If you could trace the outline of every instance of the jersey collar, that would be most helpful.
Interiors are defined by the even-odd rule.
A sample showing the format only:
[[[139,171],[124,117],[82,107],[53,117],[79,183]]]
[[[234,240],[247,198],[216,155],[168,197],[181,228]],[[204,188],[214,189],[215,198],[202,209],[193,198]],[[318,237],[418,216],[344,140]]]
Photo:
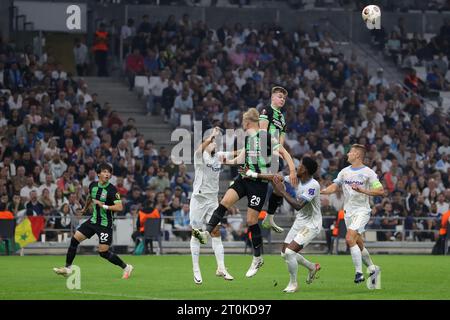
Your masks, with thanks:
[[[281,110],[276,108],[271,105],[271,108],[276,112],[281,113]]]
[[[314,177],[310,177],[310,179],[303,183],[299,178],[299,180],[302,186],[303,184],[303,186],[311,182],[313,178]]]
[[[98,183],[99,187],[104,188],[109,187],[107,186],[111,183],[109,181],[104,185],[101,184],[100,181]]]

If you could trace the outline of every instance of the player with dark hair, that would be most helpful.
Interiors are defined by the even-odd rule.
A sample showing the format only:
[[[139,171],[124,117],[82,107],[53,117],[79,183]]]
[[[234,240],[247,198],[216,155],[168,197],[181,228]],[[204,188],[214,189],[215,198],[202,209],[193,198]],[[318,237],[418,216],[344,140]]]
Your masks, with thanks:
[[[91,237],[97,233],[99,240],[99,255],[103,258],[120,267],[123,269],[123,279],[128,279],[133,269],[132,265],[125,264],[118,256],[109,250],[112,242],[113,232],[112,226],[113,220],[113,213],[122,211],[123,207],[121,199],[116,187],[109,182],[113,171],[111,166],[105,163],[98,165],[97,172],[99,181],[92,182],[89,187],[89,194],[87,198],[85,206],[82,210],[83,215],[92,205],[93,211],[92,217],[81,225],[72,237],[71,242],[66,255],[66,263],[65,267],[57,268],[53,269],[56,274],[67,276],[72,273],[71,265],[75,257],[78,246],[84,240]]]
[[[219,179],[221,168],[221,157],[228,157],[228,153],[220,151],[216,152],[217,147],[216,138],[220,133],[220,128],[217,127],[212,130],[212,134],[201,143],[194,153],[194,160],[195,178],[193,184],[193,191],[190,202],[190,223],[193,229],[200,229],[209,221],[214,211],[218,206]],[[230,281],[234,279],[230,274],[225,266],[224,259],[224,249],[220,233],[220,227],[218,224],[211,232],[212,247],[216,258],[217,264],[216,275]],[[200,248],[200,241],[192,234],[190,245],[193,265],[194,282],[197,284],[202,284],[202,277],[199,264]]]
[[[263,259],[261,255],[262,243],[261,231],[258,222],[258,216],[264,204],[267,192],[268,182],[255,176],[259,173],[272,174],[277,171],[271,173],[272,161],[276,161],[278,154],[285,156],[287,152],[266,130],[259,130],[259,112],[254,108],[250,108],[243,116],[242,126],[246,133],[244,147],[239,153],[237,157],[231,160],[226,160],[224,164],[242,164],[246,171],[240,174],[226,192],[218,207],[212,215],[208,223],[205,231],[198,229],[193,229],[193,235],[203,244],[207,243],[207,238],[222,219],[228,209],[240,199],[246,196],[248,201],[247,218],[248,229],[251,235],[254,256],[250,267],[246,274],[246,278],[254,276],[263,264]]]
[[[365,231],[365,227],[369,220],[371,215],[371,210],[369,200],[369,196],[381,196],[385,193],[383,187],[374,171],[363,164],[365,157],[366,150],[365,146],[358,144],[353,144],[347,155],[348,161],[351,165],[341,170],[331,185],[320,192],[323,194],[331,194],[338,191],[339,187],[342,187],[344,198],[344,218],[347,229],[346,240],[348,247],[349,247],[356,273],[354,282],[358,284],[364,281],[364,276],[362,272],[362,261],[367,266],[372,279],[376,278],[381,268],[374,265],[372,261],[369,253],[364,246],[362,235]]]
[[[313,177],[318,167],[317,161],[305,156],[297,170],[297,176],[299,179],[295,197],[292,197],[286,190],[283,181],[289,181],[289,177],[284,177],[277,175],[273,177],[272,182],[276,191],[296,210],[297,214],[295,221],[285,239],[283,245],[281,254],[287,264],[290,276],[290,280],[284,292],[291,293],[298,290],[297,278],[298,268],[299,264],[308,269],[308,273],[306,283],[310,285],[315,278],[317,273],[321,268],[318,263],[312,263],[298,253],[311,242],[314,238],[318,236],[322,228],[322,218],[320,204],[320,185]],[[270,178],[269,176],[263,175],[264,178]]]
[[[286,127],[286,122],[284,116],[281,112],[281,109],[285,104],[288,93],[286,89],[279,86],[274,86],[271,91],[271,103],[270,107],[262,109],[259,119],[259,125],[261,130],[266,130],[273,137],[279,141],[280,145],[284,146]],[[271,228],[273,230],[278,233],[285,231],[274,222],[274,215],[277,209],[282,203],[283,197],[274,190],[271,194],[269,198],[267,212],[268,213],[263,221],[262,226],[267,229]],[[287,163],[289,168],[290,174],[289,173],[290,182],[293,186],[297,186],[297,176],[294,163],[288,152],[283,158]],[[280,163],[279,172],[283,169]]]

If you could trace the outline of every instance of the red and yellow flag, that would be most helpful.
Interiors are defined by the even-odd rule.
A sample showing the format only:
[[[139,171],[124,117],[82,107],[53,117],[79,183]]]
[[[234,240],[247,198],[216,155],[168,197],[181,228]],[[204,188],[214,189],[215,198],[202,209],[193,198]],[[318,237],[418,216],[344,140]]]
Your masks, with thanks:
[[[19,247],[24,247],[27,245],[36,241],[39,239],[40,234],[44,228],[45,222],[44,217],[40,216],[29,216],[24,219],[20,224],[16,226],[15,233],[15,242],[21,246]]]

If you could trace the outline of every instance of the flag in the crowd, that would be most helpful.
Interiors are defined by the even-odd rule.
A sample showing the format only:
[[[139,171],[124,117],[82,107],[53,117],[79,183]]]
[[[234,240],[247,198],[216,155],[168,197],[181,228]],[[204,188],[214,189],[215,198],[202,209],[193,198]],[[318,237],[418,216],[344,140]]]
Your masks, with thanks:
[[[16,226],[15,235],[15,242],[21,246],[19,247],[24,247],[29,244],[35,242],[39,237],[44,227],[45,223],[44,217],[40,216],[28,216],[18,225]]]

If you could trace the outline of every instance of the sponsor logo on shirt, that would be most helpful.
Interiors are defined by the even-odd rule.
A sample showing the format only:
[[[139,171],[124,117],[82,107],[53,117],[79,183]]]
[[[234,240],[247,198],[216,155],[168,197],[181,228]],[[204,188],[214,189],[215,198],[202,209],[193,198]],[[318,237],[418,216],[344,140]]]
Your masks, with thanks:
[[[207,164],[206,166],[210,168],[215,172],[219,172],[221,168],[221,167],[217,165]]]
[[[344,183],[347,184],[351,185],[355,184],[360,185],[364,185],[364,182],[353,180],[344,180]]]

